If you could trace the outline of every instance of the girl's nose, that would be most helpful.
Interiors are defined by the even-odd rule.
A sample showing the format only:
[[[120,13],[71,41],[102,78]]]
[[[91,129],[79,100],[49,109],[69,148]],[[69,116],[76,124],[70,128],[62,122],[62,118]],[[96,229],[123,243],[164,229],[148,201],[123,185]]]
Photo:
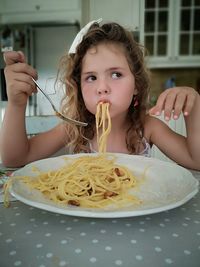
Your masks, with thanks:
[[[98,95],[107,94],[111,93],[110,92],[110,91],[109,87],[105,84],[101,84],[103,83],[99,84],[97,91]]]
[[[110,92],[106,89],[102,89],[104,90],[101,89],[98,89],[98,94],[100,95],[104,94],[108,94]]]

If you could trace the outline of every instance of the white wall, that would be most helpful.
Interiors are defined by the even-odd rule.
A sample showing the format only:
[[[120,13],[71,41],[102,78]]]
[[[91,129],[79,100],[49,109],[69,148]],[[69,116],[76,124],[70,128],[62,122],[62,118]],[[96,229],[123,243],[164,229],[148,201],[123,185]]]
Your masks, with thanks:
[[[54,26],[34,27],[34,51],[35,49],[34,58],[34,65],[38,72],[39,77],[38,82],[42,87],[50,96],[54,103],[59,109],[60,100],[61,96],[60,92],[54,90],[54,79],[50,79],[56,77],[59,61],[62,56],[67,53],[72,42],[78,30],[77,26],[73,25],[69,26]],[[42,115],[46,115],[53,114],[53,110],[49,103],[42,94],[43,93],[38,92],[37,97],[38,110],[38,114]]]

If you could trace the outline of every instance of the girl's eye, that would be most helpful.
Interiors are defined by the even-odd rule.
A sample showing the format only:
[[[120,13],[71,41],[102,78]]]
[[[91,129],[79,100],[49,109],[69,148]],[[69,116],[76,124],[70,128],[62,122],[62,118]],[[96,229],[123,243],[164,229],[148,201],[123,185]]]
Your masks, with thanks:
[[[113,74],[112,72],[112,78],[116,79],[121,77],[122,75],[122,74],[118,72],[114,72]]]
[[[91,82],[96,80],[96,77],[93,75],[89,76],[85,79],[89,82]]]

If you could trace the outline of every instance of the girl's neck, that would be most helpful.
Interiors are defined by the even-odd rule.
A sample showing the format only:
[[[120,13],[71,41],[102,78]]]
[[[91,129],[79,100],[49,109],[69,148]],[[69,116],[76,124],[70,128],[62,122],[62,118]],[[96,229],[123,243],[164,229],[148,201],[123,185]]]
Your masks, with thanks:
[[[114,117],[111,121],[111,132],[114,132],[114,134],[117,130],[117,132],[128,128],[128,123],[126,119],[125,119],[123,115],[121,117],[119,116],[115,118]]]

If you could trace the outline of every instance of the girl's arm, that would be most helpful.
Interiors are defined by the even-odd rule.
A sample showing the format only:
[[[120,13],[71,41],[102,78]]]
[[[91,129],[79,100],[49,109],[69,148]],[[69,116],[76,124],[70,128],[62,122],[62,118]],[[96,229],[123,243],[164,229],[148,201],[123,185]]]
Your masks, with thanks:
[[[13,120],[9,119],[12,114],[8,108],[4,117],[3,124],[0,133],[0,146],[1,158],[4,165],[10,167],[20,167],[34,161],[51,156],[65,146],[66,142],[66,133],[63,124],[60,124],[54,128],[47,132],[42,133],[35,136],[29,139],[27,137],[25,128],[24,119],[20,118],[19,113],[13,116]]]
[[[151,139],[153,143],[157,146],[169,157],[178,163],[186,167],[196,169],[200,169],[200,122],[199,118],[200,114],[200,97],[198,93],[192,88],[188,87],[177,87],[168,89],[162,93],[158,99],[157,104],[149,112],[150,115],[160,115],[163,110],[166,121],[172,118],[177,119],[182,111],[185,119],[187,136],[186,138],[182,136],[171,131],[168,126],[159,120],[157,120],[154,118],[150,118],[151,123],[147,123],[151,131]]]
[[[45,133],[31,139],[27,138],[25,126],[25,113],[28,97],[37,91],[35,86],[31,78],[37,79],[37,74],[35,70],[25,62],[25,58],[22,52],[11,51],[4,54],[5,63],[6,63],[5,71],[6,85],[8,98],[8,102],[5,114],[0,133],[0,150],[2,162],[7,166],[19,167],[26,164],[31,161],[44,157],[49,156],[58,150],[63,146],[64,134],[63,126],[61,125],[46,133]]]

